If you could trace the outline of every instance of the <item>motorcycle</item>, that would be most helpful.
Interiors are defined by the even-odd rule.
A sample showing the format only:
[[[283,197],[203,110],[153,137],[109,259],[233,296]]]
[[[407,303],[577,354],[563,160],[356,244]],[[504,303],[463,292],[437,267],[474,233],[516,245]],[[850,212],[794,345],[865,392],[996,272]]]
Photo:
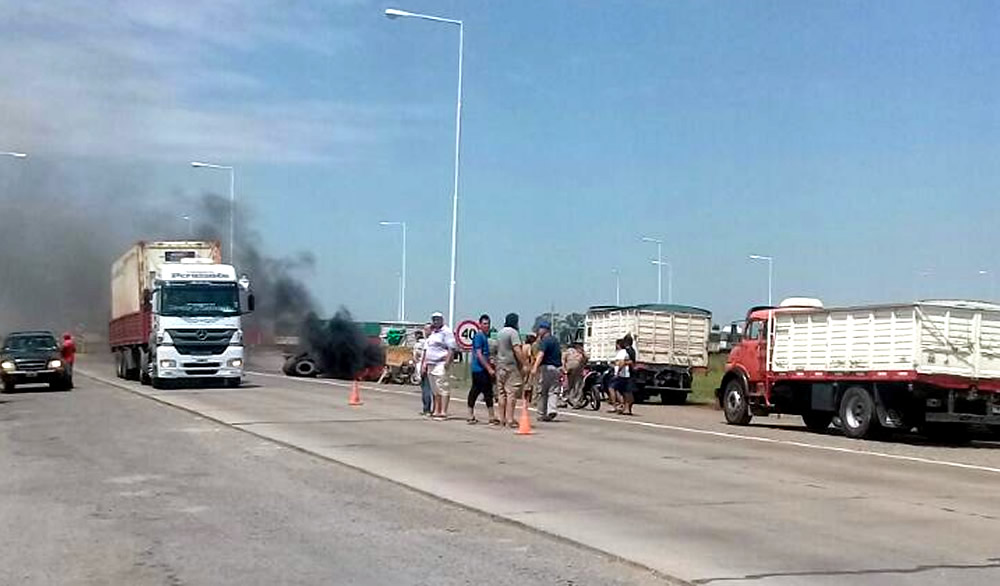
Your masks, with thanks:
[[[575,398],[569,396],[568,381],[567,375],[563,374],[561,378],[561,395],[568,404],[574,409],[580,409],[589,408],[594,411],[600,410],[602,399],[607,400],[607,393],[602,374],[585,368],[583,375],[582,391],[579,397]]]

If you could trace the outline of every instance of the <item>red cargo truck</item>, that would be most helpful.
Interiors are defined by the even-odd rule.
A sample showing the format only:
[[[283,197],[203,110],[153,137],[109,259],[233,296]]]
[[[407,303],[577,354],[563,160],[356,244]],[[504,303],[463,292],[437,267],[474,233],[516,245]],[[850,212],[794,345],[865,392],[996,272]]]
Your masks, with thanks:
[[[717,396],[728,424],[747,425],[753,416],[777,413],[801,415],[807,428],[824,431],[837,416],[844,434],[853,438],[871,437],[884,429],[910,430],[915,427],[934,435],[963,437],[970,424],[991,426],[994,431],[1000,430],[1000,306],[983,302],[950,300],[826,309],[817,300],[795,299],[784,301],[779,308],[760,307],[749,310],[743,338],[731,351]]]

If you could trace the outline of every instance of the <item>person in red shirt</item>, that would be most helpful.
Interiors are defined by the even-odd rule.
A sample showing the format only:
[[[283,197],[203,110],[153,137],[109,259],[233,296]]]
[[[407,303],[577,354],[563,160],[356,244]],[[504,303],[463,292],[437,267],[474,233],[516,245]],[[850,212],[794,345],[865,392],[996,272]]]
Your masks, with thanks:
[[[68,332],[64,333],[61,348],[61,356],[63,361],[70,376],[72,376],[73,368],[75,362],[76,346],[71,334]]]

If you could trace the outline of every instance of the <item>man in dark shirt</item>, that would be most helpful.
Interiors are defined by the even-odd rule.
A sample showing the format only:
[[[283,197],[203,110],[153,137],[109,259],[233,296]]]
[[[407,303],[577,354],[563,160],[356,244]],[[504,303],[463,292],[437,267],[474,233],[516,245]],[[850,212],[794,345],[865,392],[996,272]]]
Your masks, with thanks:
[[[538,405],[539,421],[552,421],[557,415],[556,410],[558,398],[558,387],[560,383],[561,362],[561,347],[558,341],[551,333],[551,324],[546,321],[541,321],[537,328],[539,339],[539,350],[532,369],[532,378],[540,372]]]

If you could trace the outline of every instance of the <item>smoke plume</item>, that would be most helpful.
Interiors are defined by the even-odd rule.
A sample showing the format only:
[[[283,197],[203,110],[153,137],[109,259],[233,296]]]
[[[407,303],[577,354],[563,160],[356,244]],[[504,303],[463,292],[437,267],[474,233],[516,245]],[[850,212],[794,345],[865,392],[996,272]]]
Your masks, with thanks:
[[[305,318],[303,337],[309,349],[319,363],[321,371],[333,378],[353,380],[358,378],[367,370],[381,367],[384,362],[384,351],[380,345],[371,343],[358,326],[347,309],[341,307],[332,319],[325,321],[321,320],[314,314],[310,314]]]

